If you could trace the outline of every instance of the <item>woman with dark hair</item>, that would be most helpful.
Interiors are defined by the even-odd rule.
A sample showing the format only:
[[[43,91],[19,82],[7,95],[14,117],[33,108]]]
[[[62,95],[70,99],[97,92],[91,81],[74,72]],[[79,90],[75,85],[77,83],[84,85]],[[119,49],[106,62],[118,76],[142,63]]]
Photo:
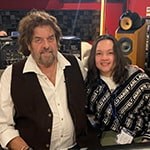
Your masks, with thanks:
[[[90,55],[88,61],[88,72],[86,80],[86,85],[88,104],[88,108],[89,118],[93,126],[99,129],[100,140],[102,145],[127,144],[131,143],[136,137],[141,136],[144,138],[150,139],[150,125],[149,121],[150,111],[150,78],[143,72],[137,68],[132,66],[128,64],[120,48],[119,42],[111,35],[102,35],[97,38],[94,43],[92,47]]]

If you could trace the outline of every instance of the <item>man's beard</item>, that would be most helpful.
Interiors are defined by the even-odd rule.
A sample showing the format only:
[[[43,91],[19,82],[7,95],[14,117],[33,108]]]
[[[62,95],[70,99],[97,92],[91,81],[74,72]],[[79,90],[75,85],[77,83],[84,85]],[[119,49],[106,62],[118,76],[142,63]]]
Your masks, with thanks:
[[[56,58],[56,57],[51,51],[48,56],[46,56],[40,55],[39,59],[39,63],[43,65],[47,68],[51,66],[54,62]]]
[[[51,51],[52,52],[48,52],[48,54],[45,53],[41,53],[41,54],[37,56],[36,54],[35,56],[33,52],[32,55],[32,56],[37,64],[40,66],[43,66],[47,68],[51,66],[55,61],[57,59],[54,53]]]

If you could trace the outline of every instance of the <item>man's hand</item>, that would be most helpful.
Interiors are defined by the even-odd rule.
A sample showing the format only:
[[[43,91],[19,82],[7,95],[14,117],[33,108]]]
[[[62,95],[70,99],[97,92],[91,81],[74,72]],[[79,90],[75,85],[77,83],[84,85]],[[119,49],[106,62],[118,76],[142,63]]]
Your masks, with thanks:
[[[9,149],[10,150],[27,150],[29,147],[25,141],[20,137],[18,137],[20,136],[16,137],[10,141],[7,145],[7,146]]]

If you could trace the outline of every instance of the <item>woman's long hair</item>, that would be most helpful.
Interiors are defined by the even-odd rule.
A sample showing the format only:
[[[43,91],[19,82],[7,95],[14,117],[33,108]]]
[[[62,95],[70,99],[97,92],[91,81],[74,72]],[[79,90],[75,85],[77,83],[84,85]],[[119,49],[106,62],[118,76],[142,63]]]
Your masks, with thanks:
[[[111,40],[113,43],[113,49],[115,57],[115,66],[113,72],[113,79],[116,84],[120,84],[121,83],[127,78],[128,74],[128,72],[126,68],[127,64],[127,62],[120,47],[120,45],[118,41],[111,35],[105,34],[107,35],[102,35],[97,38],[93,44],[92,48],[91,49],[90,55],[88,59],[88,69],[87,78],[87,82],[91,84],[94,84],[95,80],[99,79],[100,72],[96,66],[95,60],[96,50],[97,45],[100,41],[104,40],[108,39],[106,40]]]

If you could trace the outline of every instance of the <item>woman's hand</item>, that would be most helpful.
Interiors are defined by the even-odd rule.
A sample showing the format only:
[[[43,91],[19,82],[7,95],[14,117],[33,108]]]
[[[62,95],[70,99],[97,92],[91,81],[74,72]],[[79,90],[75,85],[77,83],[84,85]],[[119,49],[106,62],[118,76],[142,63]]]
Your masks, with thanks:
[[[131,66],[140,70],[143,72],[145,72],[143,69],[136,65],[131,65]]]

